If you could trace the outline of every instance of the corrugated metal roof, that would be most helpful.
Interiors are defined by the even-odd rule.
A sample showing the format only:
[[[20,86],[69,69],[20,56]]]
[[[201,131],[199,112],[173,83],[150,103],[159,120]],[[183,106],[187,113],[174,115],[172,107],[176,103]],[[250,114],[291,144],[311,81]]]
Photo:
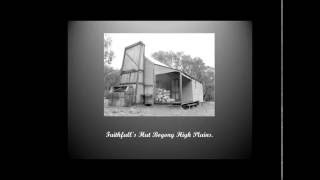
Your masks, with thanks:
[[[187,77],[188,77],[197,81],[199,81],[193,77],[182,71],[168,66],[151,57],[147,57],[145,56],[148,60],[157,65],[163,66],[169,68],[178,72],[180,72]]]
[[[170,68],[170,67],[166,65],[163,63],[162,63],[155,59],[149,56],[148,57],[146,56],[147,59],[153,63],[159,65],[164,66]]]

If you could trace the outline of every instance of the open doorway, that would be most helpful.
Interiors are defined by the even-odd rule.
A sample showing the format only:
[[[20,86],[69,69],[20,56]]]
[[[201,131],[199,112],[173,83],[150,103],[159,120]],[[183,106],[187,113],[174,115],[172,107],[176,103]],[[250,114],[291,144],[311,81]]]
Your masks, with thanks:
[[[179,83],[179,72],[168,72],[170,73],[165,73],[156,75],[156,79],[155,98],[155,103],[158,104],[166,104],[180,103],[181,101],[180,91],[179,88],[180,88]]]

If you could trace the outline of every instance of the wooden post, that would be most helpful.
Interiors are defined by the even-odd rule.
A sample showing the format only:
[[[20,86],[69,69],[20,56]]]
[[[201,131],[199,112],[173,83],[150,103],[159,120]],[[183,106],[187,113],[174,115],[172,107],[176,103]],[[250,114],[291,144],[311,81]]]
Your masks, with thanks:
[[[139,71],[137,71],[136,74],[136,82],[135,95],[135,102],[137,105],[137,99],[138,101],[137,95],[138,85],[139,75]]]
[[[136,95],[135,99],[136,97],[136,103],[137,105],[138,96],[137,95],[138,85],[139,77],[139,73],[141,61],[141,47],[139,50],[139,58],[138,67],[137,71],[138,69],[137,74],[136,84],[136,88],[135,97]],[[142,75],[144,74],[143,72]]]
[[[145,93],[145,72],[147,71],[143,71],[142,75],[143,79],[143,88],[144,102],[144,104],[146,100]],[[145,61],[144,54],[143,52],[142,56],[143,64],[143,70],[145,70]],[[141,45],[141,50],[144,52],[144,48],[145,47]]]
[[[180,71],[179,75],[180,75],[179,80],[179,84],[180,96],[180,100],[182,104],[182,76]]]
[[[155,98],[156,92],[155,94],[156,88],[156,81],[155,68],[154,63],[153,65],[153,103],[155,103]]]
[[[124,51],[123,59],[120,72],[120,77],[122,74],[124,63],[126,52],[126,48]]]

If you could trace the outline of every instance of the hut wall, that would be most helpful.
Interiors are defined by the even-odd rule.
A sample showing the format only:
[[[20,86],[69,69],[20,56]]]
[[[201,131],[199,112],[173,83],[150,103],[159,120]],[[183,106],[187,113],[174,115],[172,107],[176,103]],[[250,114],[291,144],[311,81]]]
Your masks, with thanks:
[[[201,83],[197,81],[193,80],[194,81],[193,86],[193,93],[194,91],[193,96],[193,101],[196,101],[203,102],[203,87]]]
[[[153,95],[154,87],[154,64],[148,60],[146,59],[144,59],[145,63],[144,61],[145,66],[144,75],[144,85],[145,85],[144,87],[145,95]]]
[[[144,102],[143,99],[142,95],[143,95],[144,92],[143,91],[144,86],[142,84],[138,84],[137,89],[136,99],[136,103],[140,104]]]
[[[183,76],[182,77],[182,103],[186,103],[193,102],[193,88],[192,84],[194,80],[189,79]]]

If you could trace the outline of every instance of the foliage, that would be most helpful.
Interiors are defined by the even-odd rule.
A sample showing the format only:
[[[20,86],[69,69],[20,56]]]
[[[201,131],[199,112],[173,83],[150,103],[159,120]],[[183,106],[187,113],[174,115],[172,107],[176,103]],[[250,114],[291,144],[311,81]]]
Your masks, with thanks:
[[[112,68],[112,67],[109,66],[105,64],[104,67],[104,76],[105,92],[105,97],[108,96],[109,92],[111,86],[115,86],[119,85],[120,81],[120,71]]]
[[[110,65],[111,64],[113,59],[115,56],[113,51],[111,50],[112,40],[110,37],[105,36],[104,39],[104,81],[105,87],[104,96],[107,97],[109,93],[109,90],[111,86],[115,86],[119,84],[120,80],[120,71],[118,70],[113,69]]]
[[[115,56],[113,51],[111,49],[112,39],[109,37],[105,37],[104,40],[104,64],[111,64],[112,61]]]
[[[181,70],[182,66],[181,63],[181,59],[184,54],[182,53],[184,52],[179,52],[175,53],[172,51],[167,52],[163,51],[159,51],[152,54],[152,57],[169,66],[173,68]]]
[[[202,82],[203,86],[204,100],[211,101],[211,100],[215,100],[215,69],[211,67],[207,66],[204,72],[203,71]]]

